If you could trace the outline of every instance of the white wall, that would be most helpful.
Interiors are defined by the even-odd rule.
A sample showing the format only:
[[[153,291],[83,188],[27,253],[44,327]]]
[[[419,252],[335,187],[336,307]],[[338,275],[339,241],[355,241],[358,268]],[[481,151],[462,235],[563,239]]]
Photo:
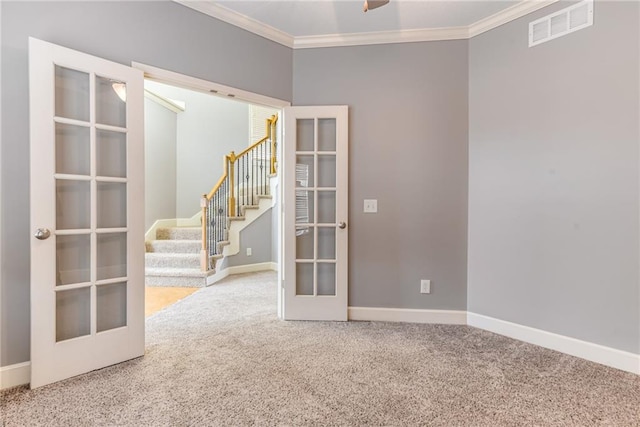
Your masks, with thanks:
[[[176,218],[176,166],[177,118],[176,113],[149,99],[145,99],[144,111],[145,117],[145,230],[149,229],[157,219]]]
[[[176,216],[182,218],[191,217],[200,210],[200,199],[203,193],[208,193],[223,173],[223,156],[232,151],[238,152],[249,146],[249,104],[204,93],[174,87],[147,80],[145,87],[158,95],[185,103],[185,111],[177,114],[177,143],[175,156],[176,174],[175,196]]]

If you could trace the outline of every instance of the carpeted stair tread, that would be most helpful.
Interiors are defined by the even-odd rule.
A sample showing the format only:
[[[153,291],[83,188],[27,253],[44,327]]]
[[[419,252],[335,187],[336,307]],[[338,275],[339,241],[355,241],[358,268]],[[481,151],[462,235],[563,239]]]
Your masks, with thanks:
[[[195,254],[200,252],[201,248],[201,240],[155,240],[146,243],[147,253],[184,253]]]
[[[179,268],[200,268],[200,258],[199,254],[181,253],[148,253],[145,254],[145,263],[146,267],[156,267]]]
[[[203,278],[216,273],[213,271],[204,272],[199,269],[185,268],[169,268],[155,267],[146,268],[146,274],[148,275],[168,277],[180,276],[185,277],[199,277]]]
[[[147,267],[145,273],[145,285],[150,286],[190,287],[207,287],[207,278],[211,275],[215,274],[215,270],[204,272],[199,269],[193,268],[159,268]]]
[[[202,231],[200,227],[161,227],[156,230],[156,240],[200,240],[202,236]]]

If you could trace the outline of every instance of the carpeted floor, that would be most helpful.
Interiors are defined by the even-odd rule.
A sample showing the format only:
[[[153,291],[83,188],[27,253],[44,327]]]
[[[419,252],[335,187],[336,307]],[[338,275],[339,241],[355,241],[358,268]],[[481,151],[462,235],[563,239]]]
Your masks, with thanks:
[[[233,277],[197,292],[147,319],[147,355],[141,358],[32,391],[23,387],[3,392],[0,405],[1,418],[5,426],[199,426],[254,425],[320,426],[331,425],[365,426],[640,426],[640,377],[469,327],[375,322],[283,322],[276,319],[275,275],[270,272]]]

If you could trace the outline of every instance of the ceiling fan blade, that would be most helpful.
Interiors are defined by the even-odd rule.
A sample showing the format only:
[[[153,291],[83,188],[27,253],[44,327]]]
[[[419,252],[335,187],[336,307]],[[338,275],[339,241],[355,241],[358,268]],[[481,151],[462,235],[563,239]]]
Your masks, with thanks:
[[[390,0],[365,0],[364,3],[363,11],[366,12],[373,9],[380,7],[388,3],[389,3]]]

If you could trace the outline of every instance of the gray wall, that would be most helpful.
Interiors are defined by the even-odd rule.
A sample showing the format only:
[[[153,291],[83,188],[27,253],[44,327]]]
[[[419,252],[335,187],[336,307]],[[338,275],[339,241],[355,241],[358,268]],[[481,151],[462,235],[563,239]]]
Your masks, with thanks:
[[[185,111],[177,114],[177,148],[175,157],[176,171],[176,217],[189,218],[200,211],[200,199],[203,193],[208,193],[223,173],[223,156],[234,150],[238,153],[249,145],[249,107],[247,103],[149,81],[144,84],[150,90],[167,98],[184,102],[186,106]]]
[[[302,50],[294,50],[294,105],[348,104],[350,108],[349,219],[349,306],[417,308],[466,309],[467,197],[467,112],[468,60],[467,41],[433,42]],[[378,199],[378,214],[363,214],[363,199]],[[432,294],[425,295],[419,293],[419,279],[432,279]]]
[[[149,99],[145,99],[145,223],[145,230],[149,229],[157,219],[176,218],[176,154],[177,120],[176,113]]]
[[[2,81],[1,91],[2,113],[2,166],[1,235],[2,266],[0,287],[2,314],[0,337],[0,365],[5,366],[29,360],[29,248],[30,242],[29,209],[29,166],[28,83],[27,49],[28,35],[125,64],[135,61],[285,100],[292,99],[292,50],[172,2],[14,2],[1,1]]]
[[[257,263],[272,262],[272,214],[273,210],[269,209],[240,232],[240,240],[239,244],[240,250],[238,254],[227,258],[227,267],[237,266]],[[252,248],[252,253],[251,257],[246,255],[246,248]]]
[[[638,219],[639,63],[639,6],[637,2],[612,3],[596,2],[594,26],[533,48],[527,48],[528,22],[566,6],[555,5],[474,38],[470,41],[469,104],[470,127],[468,309],[473,312],[640,354]]]

